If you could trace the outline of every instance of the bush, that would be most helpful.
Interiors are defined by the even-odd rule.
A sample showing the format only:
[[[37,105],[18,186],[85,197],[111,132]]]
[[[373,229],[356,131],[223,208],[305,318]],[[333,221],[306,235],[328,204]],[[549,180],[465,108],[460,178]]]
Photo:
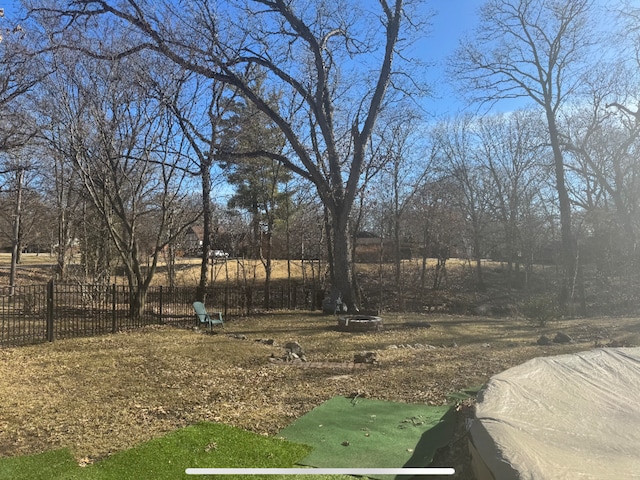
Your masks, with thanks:
[[[530,320],[537,323],[541,327],[546,325],[551,320],[559,319],[562,315],[562,310],[556,299],[549,295],[540,295],[529,298],[518,306],[518,310],[521,315]]]

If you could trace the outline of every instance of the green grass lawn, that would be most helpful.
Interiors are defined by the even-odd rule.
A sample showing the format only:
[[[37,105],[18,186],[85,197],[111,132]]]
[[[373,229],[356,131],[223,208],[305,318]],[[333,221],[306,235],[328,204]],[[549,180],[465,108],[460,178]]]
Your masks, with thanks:
[[[185,468],[291,468],[311,451],[311,447],[256,434],[222,424],[200,423],[173,432],[165,436],[146,442],[128,450],[113,455],[95,464],[84,467],[79,467],[69,450],[63,449],[30,456],[0,459],[0,478],[10,480],[108,480],[147,479],[212,478],[208,476],[189,476],[185,474]],[[231,475],[224,478],[231,480],[247,477]],[[297,476],[298,478],[318,479],[322,476]],[[285,475],[273,475],[271,479],[284,479]],[[333,479],[352,477],[324,476]]]
[[[80,468],[71,453],[68,449],[63,449],[29,456],[3,458],[0,460],[0,478],[10,480],[22,480],[57,479],[74,478],[73,473]]]

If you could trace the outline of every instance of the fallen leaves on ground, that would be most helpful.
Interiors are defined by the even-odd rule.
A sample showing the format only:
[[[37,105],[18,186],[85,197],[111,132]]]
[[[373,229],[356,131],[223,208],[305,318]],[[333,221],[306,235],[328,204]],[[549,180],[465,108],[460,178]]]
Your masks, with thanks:
[[[86,464],[199,420],[220,422],[271,436],[330,397],[357,393],[362,397],[435,405],[445,404],[450,393],[485,382],[492,375],[533,357],[590,349],[595,342],[624,341],[629,335],[637,337],[639,329],[637,319],[564,320],[540,329],[523,320],[470,317],[402,315],[385,315],[385,329],[379,332],[349,333],[335,330],[335,317],[297,312],[228,321],[221,335],[211,335],[159,326],[107,336],[66,340],[45,344],[0,350],[0,456],[31,454],[62,447],[70,447],[80,464]],[[269,362],[270,356],[282,356],[284,343],[298,341],[310,361],[322,363],[317,369]],[[559,328],[573,337],[576,343],[541,347],[534,343],[542,333],[553,335]],[[345,364],[352,361],[356,352],[377,351],[379,364],[345,371]],[[439,462],[468,463],[461,441],[450,458],[440,455]],[[429,345],[436,348],[391,348],[393,345]],[[427,319],[433,327],[426,329],[414,325]],[[274,340],[271,344],[254,340],[266,338]]]

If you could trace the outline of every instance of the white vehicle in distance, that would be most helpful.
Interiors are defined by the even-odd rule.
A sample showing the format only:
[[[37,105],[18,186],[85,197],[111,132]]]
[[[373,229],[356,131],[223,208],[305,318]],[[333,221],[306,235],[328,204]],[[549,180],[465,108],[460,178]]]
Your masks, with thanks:
[[[214,250],[210,252],[210,256],[214,258],[220,258],[218,259],[224,258],[228,258],[229,256],[229,254],[228,253],[223,251],[224,250]]]

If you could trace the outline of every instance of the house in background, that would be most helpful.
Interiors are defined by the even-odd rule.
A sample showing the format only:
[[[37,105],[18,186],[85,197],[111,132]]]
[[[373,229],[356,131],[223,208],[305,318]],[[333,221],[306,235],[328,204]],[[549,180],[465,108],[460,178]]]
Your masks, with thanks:
[[[204,230],[203,226],[198,225],[194,225],[187,230],[183,239],[183,243],[182,248],[185,256],[196,256],[201,255],[204,237]]]
[[[391,239],[383,239],[370,232],[362,231],[356,235],[355,242],[355,261],[365,263],[373,263],[378,262],[382,259],[383,262],[388,262],[393,260],[395,253],[395,242]],[[412,259],[412,254],[411,247],[409,244],[400,242],[400,251],[401,259]]]
[[[200,257],[202,254],[202,250],[204,242],[204,227],[200,225],[194,225],[187,230],[182,240],[181,250],[183,255],[186,256]],[[229,257],[227,246],[228,242],[225,241],[225,235],[218,230],[212,235],[212,243],[210,252],[210,256],[216,258],[225,258]]]

